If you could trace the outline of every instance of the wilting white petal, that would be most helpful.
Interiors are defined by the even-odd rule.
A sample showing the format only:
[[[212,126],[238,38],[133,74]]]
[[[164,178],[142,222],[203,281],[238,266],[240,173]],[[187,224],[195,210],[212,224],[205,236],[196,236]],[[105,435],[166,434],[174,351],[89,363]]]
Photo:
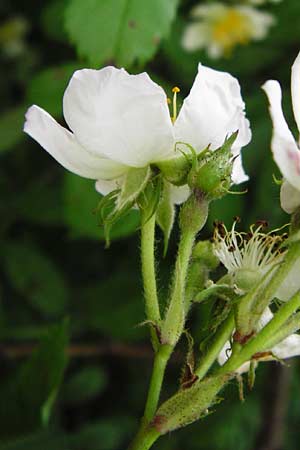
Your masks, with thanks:
[[[300,205],[300,190],[295,189],[288,181],[284,180],[281,187],[280,194],[280,201],[282,209],[289,214],[293,213]]]
[[[175,123],[175,130],[176,140],[186,142],[193,146],[199,153],[208,146],[213,150],[221,146],[224,142],[227,136],[238,130],[239,132],[236,142],[234,143],[233,150],[248,144],[251,138],[251,134],[248,120],[245,118],[244,105],[241,95],[238,81],[228,73],[217,71],[203,66],[199,64],[197,75],[189,95],[185,100]]]
[[[299,53],[292,67],[291,76],[291,90],[292,100],[294,115],[298,128],[299,132],[300,132],[300,53]]]
[[[100,70],[84,69],[75,72],[65,92],[63,101],[64,115],[67,122],[81,144],[91,151],[100,153],[114,160],[132,167],[142,167],[150,163],[165,159],[174,152],[174,146],[173,129],[165,94],[162,88],[152,81],[146,73],[135,75],[130,75],[123,69],[119,70],[113,67],[106,67]]]
[[[295,262],[292,268],[281,285],[277,291],[275,295],[279,300],[283,301],[287,301],[300,290],[300,255],[299,257]],[[299,191],[297,195],[300,195]]]
[[[84,177],[93,179],[102,178],[114,178],[123,174],[126,169],[124,165],[117,163],[106,158],[94,155],[84,149],[78,142],[72,133],[57,123],[46,111],[35,105],[28,109],[24,126],[24,131],[34,139],[64,167],[74,173]]]
[[[250,178],[246,174],[243,167],[242,162],[241,154],[239,154],[234,160],[232,173],[231,176],[231,177],[233,184],[239,184],[248,180]]]
[[[295,140],[287,124],[283,114],[281,102],[282,95],[280,85],[276,80],[268,80],[262,87],[266,93],[270,104],[270,112],[273,124],[273,133],[271,146],[274,157],[274,159],[283,175],[286,180],[297,189],[300,190],[300,153]]]
[[[281,342],[272,348],[272,352],[277,358],[281,359],[285,359],[300,355],[300,335],[296,334],[292,334]]]

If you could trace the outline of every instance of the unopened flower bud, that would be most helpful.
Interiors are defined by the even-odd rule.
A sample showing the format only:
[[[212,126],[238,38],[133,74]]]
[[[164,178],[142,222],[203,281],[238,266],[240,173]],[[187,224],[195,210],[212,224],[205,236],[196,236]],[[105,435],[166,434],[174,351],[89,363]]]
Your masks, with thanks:
[[[193,250],[192,256],[193,260],[198,260],[203,264],[209,269],[212,270],[216,268],[219,264],[219,260],[215,254],[214,252],[213,245],[209,240],[204,240],[206,241],[201,241],[197,242]]]
[[[219,198],[227,193],[232,183],[231,176],[233,168],[233,164],[234,160],[231,151],[231,147],[238,134],[234,133],[230,138],[226,140],[223,146],[213,152],[207,151],[202,159],[196,161],[188,176],[188,183],[191,188],[195,188],[199,190],[210,200]]]

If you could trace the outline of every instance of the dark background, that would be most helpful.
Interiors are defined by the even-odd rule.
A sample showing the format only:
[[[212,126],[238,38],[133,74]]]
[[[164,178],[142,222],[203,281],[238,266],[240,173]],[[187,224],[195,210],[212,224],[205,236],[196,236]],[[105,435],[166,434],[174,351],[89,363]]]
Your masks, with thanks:
[[[188,93],[196,73],[198,60],[217,69],[228,71],[239,78],[253,132],[253,140],[243,153],[246,171],[250,176],[246,195],[229,195],[213,204],[209,221],[202,235],[205,239],[211,235],[213,219],[221,219],[230,226],[233,216],[240,215],[244,229],[259,219],[268,219],[271,228],[283,225],[290,218],[280,210],[278,188],[271,176],[279,173],[271,158],[270,147],[271,126],[265,97],[259,86],[269,78],[279,79],[283,86],[286,115],[294,128],[290,102],[290,67],[300,48],[300,0],[284,0],[278,5],[265,5],[264,9],[274,13],[277,21],[265,40],[236,48],[230,58],[210,61],[204,52],[186,53],[180,46],[182,32],[188,20],[193,1],[181,1],[165,0],[166,10],[159,14],[159,1],[140,0],[137,7],[137,20],[120,24],[133,30],[122,48],[122,27],[118,26],[118,8],[124,8],[126,0],[10,1],[0,3],[0,186],[0,381],[0,448],[12,450],[123,450],[135,431],[143,409],[152,358],[147,327],[138,325],[144,320],[139,254],[138,212],[133,212],[114,228],[111,247],[106,251],[95,211],[100,198],[91,182],[68,173],[33,141],[22,133],[25,110],[34,102],[62,121],[62,95],[73,70],[82,67],[99,68],[108,63],[124,66],[133,73],[145,70],[171,94],[172,85],[181,86],[181,99]],[[297,450],[300,438],[299,363],[295,361],[283,368],[278,364],[269,364],[259,368],[254,392],[245,391],[246,402],[241,403],[235,382],[227,389],[225,401],[215,407],[216,411],[202,421],[163,438],[154,447],[163,450]],[[162,260],[162,237],[158,232],[157,255],[162,261],[158,267],[161,297],[169,287],[168,275],[176,250],[178,234],[176,228],[172,234],[168,256]],[[186,345],[183,341],[168,368],[164,397],[176,389],[182,363],[181,355]],[[188,326],[193,331],[196,349],[206,332],[206,306],[193,310]],[[117,27],[120,34],[117,49],[109,49],[110,35]]]

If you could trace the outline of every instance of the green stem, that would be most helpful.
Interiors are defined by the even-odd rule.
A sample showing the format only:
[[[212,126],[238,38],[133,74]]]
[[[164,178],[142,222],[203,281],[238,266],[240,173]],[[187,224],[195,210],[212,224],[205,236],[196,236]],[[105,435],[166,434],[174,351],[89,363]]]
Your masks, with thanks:
[[[145,296],[145,306],[147,319],[157,324],[160,322],[160,313],[157,292],[155,268],[155,259],[154,255],[155,241],[155,213],[151,218],[141,225],[141,252],[142,272]]]
[[[148,424],[152,419],[155,413],[157,408],[162,385],[165,369],[169,358],[172,351],[172,347],[168,345],[161,345],[158,350],[155,356],[150,384],[146,404],[142,423]]]
[[[195,371],[195,373],[198,377],[200,381],[206,374],[220,353],[223,347],[226,342],[230,337],[233,331],[234,327],[234,316],[232,311],[228,317],[221,326],[217,332],[214,340]]]
[[[270,349],[270,344],[272,341],[274,335],[288,319],[300,306],[300,293],[298,292],[293,298],[278,310],[274,317],[255,337],[248,341],[238,353],[232,355],[230,359],[216,372],[219,373],[225,373],[236,370],[244,363],[250,360],[256,353]]]
[[[182,233],[180,243],[179,242],[178,254],[175,267],[172,291],[168,309],[162,327],[162,342],[167,343],[173,347],[175,346],[183,330],[185,318],[185,310],[184,299],[185,287],[189,263],[195,238],[195,232],[188,231]]]
[[[286,255],[284,260],[271,279],[267,286],[263,289],[262,293],[256,301],[256,305],[253,309],[259,318],[263,312],[270,302],[285,279],[299,257],[300,253],[300,242],[296,242],[290,246],[290,248]]]
[[[144,427],[143,429],[142,427],[131,444],[128,450],[149,450],[153,444],[158,438],[160,435],[158,431],[155,428],[151,427]]]

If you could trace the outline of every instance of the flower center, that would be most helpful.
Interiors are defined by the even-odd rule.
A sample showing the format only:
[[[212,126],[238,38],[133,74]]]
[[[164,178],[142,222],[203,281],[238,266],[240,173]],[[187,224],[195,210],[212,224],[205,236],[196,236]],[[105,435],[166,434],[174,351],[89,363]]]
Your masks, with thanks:
[[[251,30],[252,26],[251,22],[247,16],[236,10],[230,7],[226,13],[214,21],[212,32],[212,38],[216,41],[224,48],[224,52],[228,55],[236,44],[244,44],[248,43],[251,37]]]
[[[215,228],[214,235],[214,253],[225,266],[230,273],[237,274],[247,273],[248,279],[253,278],[254,273],[263,275],[269,271],[274,265],[281,261],[284,253],[280,248],[286,236],[285,234],[279,235],[275,234],[276,230],[267,233],[261,232],[264,226],[260,224],[257,227],[257,224],[250,227],[250,233],[240,232],[235,230],[236,221],[231,230],[227,230],[224,224],[218,223]]]

